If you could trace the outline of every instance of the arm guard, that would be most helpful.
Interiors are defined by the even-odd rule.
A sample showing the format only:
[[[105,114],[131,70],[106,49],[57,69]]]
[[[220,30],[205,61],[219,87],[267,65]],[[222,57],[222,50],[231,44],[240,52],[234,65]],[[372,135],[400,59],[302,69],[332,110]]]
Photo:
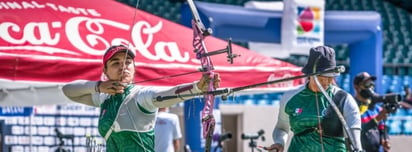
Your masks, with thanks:
[[[354,142],[355,142],[354,146],[355,145],[358,147],[355,149],[358,149],[358,152],[362,152],[363,150],[361,144],[362,146],[361,141],[361,136],[360,138],[361,130],[358,128],[351,128],[350,130],[355,140]]]
[[[153,97],[153,105],[157,107],[168,107],[175,104],[185,101],[185,100],[193,98],[193,96],[191,97],[183,97],[178,95],[187,94],[193,94],[202,92],[197,86],[197,82],[193,82],[195,83],[183,84],[179,85],[175,87],[165,90],[160,91],[155,93]],[[173,96],[171,95],[176,95],[179,97],[177,98],[170,99],[159,101],[158,101],[155,99],[159,96]]]

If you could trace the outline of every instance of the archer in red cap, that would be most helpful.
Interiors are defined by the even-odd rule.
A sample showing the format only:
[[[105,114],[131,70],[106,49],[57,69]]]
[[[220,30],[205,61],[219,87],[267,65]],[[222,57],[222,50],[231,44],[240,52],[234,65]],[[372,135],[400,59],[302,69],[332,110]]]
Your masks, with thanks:
[[[104,73],[108,80],[100,81],[92,81],[78,80],[64,85],[63,92],[68,98],[76,102],[101,108],[100,118],[98,124],[98,129],[101,136],[105,138],[106,142],[106,151],[154,151],[155,148],[154,143],[154,129],[158,108],[168,107],[194,97],[195,96],[182,96],[180,95],[202,93],[208,89],[208,81],[212,81],[210,75],[205,73],[199,81],[179,85],[169,88],[161,88],[146,86],[138,86],[134,84],[135,68],[134,62],[135,55],[130,49],[122,45],[109,47],[103,57]],[[218,75],[214,75],[213,80],[216,88],[219,86],[220,79]],[[163,97],[165,96],[173,96],[177,97],[159,101],[156,97]]]

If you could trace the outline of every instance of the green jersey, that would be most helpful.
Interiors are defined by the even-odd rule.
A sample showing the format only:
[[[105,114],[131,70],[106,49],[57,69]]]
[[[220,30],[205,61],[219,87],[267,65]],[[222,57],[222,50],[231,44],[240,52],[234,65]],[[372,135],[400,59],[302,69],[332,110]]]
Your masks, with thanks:
[[[158,107],[169,107],[173,105],[185,101],[194,97],[181,97],[180,94],[194,94],[202,92],[197,85],[198,80],[192,83],[181,84],[174,87],[161,87],[139,86],[131,84],[128,85],[122,94],[109,95],[109,94],[96,92],[95,88],[98,83],[97,81],[78,80],[69,84],[63,88],[65,95],[74,101],[91,105],[98,107],[100,107],[100,115],[98,125],[98,130],[100,134],[106,141],[106,150],[110,152],[127,152],[131,151],[148,152],[154,152],[155,140],[154,129],[156,122],[156,118]],[[156,100],[160,97],[164,97],[165,96],[178,96],[178,98],[172,98],[165,100]]]
[[[288,149],[291,152],[318,152],[322,151],[327,152],[331,151],[336,152],[342,152],[346,151],[345,142],[344,137],[334,136],[320,136],[320,134],[317,130],[318,126],[321,122],[328,110],[330,110],[330,105],[326,97],[320,92],[314,92],[305,86],[298,89],[288,92],[282,97],[277,127],[274,131],[283,132],[285,133],[275,133],[274,136],[275,142],[284,144],[286,141],[284,136],[291,130],[294,134]],[[349,94],[344,103],[343,114],[350,128],[360,128],[360,122],[359,111],[353,98]],[[329,97],[333,98],[340,89],[335,86],[330,86],[326,91]],[[340,132],[344,128],[339,128]]]
[[[108,134],[106,144],[106,151],[111,152],[128,152],[132,151],[147,152],[154,152],[154,127],[155,117],[157,112],[157,108],[149,106],[143,107],[142,105],[144,98],[141,98],[140,102],[137,102],[138,99],[144,95],[144,91],[142,92],[139,91],[137,97],[135,93],[134,96],[127,107],[123,105],[125,105],[125,100],[128,95],[130,95],[132,89],[138,89],[132,85],[125,89],[125,93],[121,94],[117,94],[113,96],[109,96],[100,106],[101,110],[98,126],[99,133],[104,137]],[[126,121],[131,121],[129,124],[135,127],[131,129],[119,127],[119,131],[113,130],[113,124],[115,123],[124,124],[124,122],[115,121],[117,116],[125,114],[129,115],[125,118],[131,117]],[[131,114],[128,110],[134,110]],[[145,126],[139,126],[139,124],[145,124]],[[127,110],[123,110],[124,107]],[[135,107],[135,110],[132,108]]]

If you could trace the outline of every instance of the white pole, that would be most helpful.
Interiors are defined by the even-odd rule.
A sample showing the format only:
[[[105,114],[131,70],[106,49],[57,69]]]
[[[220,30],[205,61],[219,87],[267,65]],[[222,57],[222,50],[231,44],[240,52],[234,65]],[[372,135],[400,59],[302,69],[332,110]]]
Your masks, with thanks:
[[[29,124],[29,135],[30,141],[29,139],[30,144],[29,145],[30,151],[32,151],[32,147],[33,149],[32,144],[32,119],[34,115],[34,111],[33,113],[34,107],[32,107],[32,111],[29,118],[30,123]]]

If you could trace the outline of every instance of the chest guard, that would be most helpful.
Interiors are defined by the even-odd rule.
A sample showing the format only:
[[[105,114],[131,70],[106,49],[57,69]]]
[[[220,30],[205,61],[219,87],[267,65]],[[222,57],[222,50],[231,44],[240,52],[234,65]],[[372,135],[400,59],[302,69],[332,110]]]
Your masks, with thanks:
[[[112,132],[112,131],[117,132],[124,131],[141,132],[145,132],[149,131],[153,129],[155,124],[157,112],[149,113],[145,113],[143,108],[141,107],[140,106],[136,100],[137,99],[136,95],[138,91],[138,87],[134,87],[131,91],[129,95],[124,100],[119,108],[117,115],[112,125],[107,133],[106,132],[105,139],[107,140]]]
[[[336,112],[330,104],[325,111],[323,117],[321,121],[321,125],[323,130],[323,134],[324,136],[337,137],[342,137],[344,136],[342,123],[340,121]],[[343,113],[343,109],[346,101],[347,101],[348,94],[341,90],[334,95],[333,100],[338,108],[340,113]]]

